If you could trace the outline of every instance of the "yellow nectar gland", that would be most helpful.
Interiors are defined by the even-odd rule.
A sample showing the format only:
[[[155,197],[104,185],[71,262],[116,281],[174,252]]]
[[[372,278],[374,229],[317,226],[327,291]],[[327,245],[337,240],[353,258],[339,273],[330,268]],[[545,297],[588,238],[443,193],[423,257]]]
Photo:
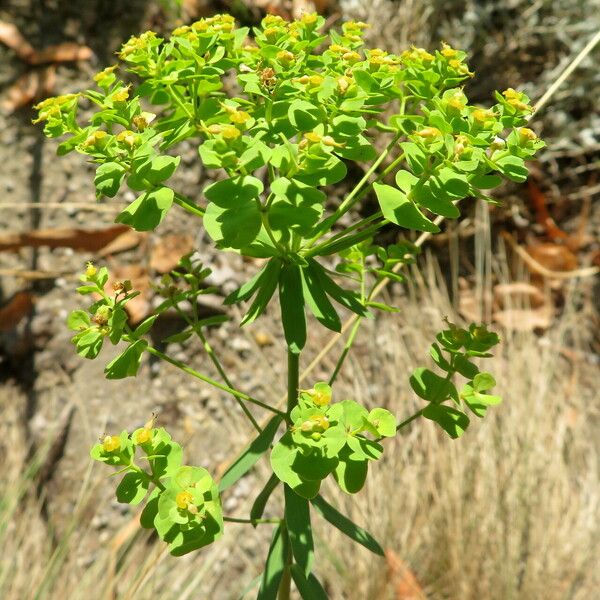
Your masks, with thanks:
[[[319,134],[315,132],[308,132],[304,134],[304,138],[310,142],[313,143],[317,143],[321,142],[322,138],[323,137]]]
[[[134,442],[137,445],[141,445],[151,441],[152,437],[152,429],[144,428],[136,432]]]
[[[350,52],[352,50],[346,47],[345,47],[338,44],[332,44],[329,48],[330,51],[335,53],[344,54]]]
[[[295,59],[295,55],[291,52],[286,50],[281,50],[283,51],[278,52],[276,56],[278,61],[287,65],[288,65]]]
[[[344,60],[353,64],[360,61],[361,57],[359,53],[355,51],[351,51],[351,52],[344,53],[342,56],[343,60]]]
[[[446,58],[453,58],[457,56],[458,52],[457,50],[453,48],[448,44],[444,42],[442,42],[441,47],[442,45],[441,54]]]
[[[126,145],[132,148],[136,143],[137,139],[137,135],[133,131],[129,130],[124,130],[117,135],[116,138],[117,141]]]
[[[306,13],[301,16],[301,22],[306,25],[311,25],[316,23],[319,16],[315,13]]]
[[[318,428],[322,431],[324,431],[328,429],[330,425],[328,418],[324,415],[313,415],[310,419],[316,426]]]
[[[472,114],[474,120],[480,123],[483,123],[490,120],[495,118],[495,115],[493,111],[484,109],[475,109]]]
[[[313,389],[309,393],[314,404],[318,406],[325,406],[329,404],[331,400],[331,394],[324,391],[317,391]]]
[[[176,499],[176,503],[179,509],[185,510],[189,510],[190,505],[194,506],[193,505],[193,497],[191,493],[187,491],[182,491],[177,494]]]
[[[232,125],[223,125],[221,132],[222,137],[227,140],[232,140],[236,139],[241,136],[240,130],[236,127]]]
[[[94,277],[97,273],[97,269],[93,264],[92,262],[87,262],[86,267],[85,276],[89,278]]]
[[[120,449],[121,445],[120,437],[115,435],[112,436],[108,435],[103,439],[102,446],[104,451],[109,453],[114,451]]]
[[[98,130],[93,133],[86,138],[82,145],[84,148],[88,148],[96,146],[102,139],[106,138],[108,134],[104,131]]]
[[[93,80],[97,82],[97,83],[101,83],[115,71],[118,67],[118,65],[115,65],[108,67],[94,75]]]
[[[232,122],[236,124],[243,124],[250,120],[252,116],[248,112],[244,111],[234,111],[229,114],[229,117]]]
[[[530,141],[534,141],[538,139],[536,134],[535,133],[535,132],[528,128],[524,127],[523,127],[519,129],[519,133],[520,137],[526,140]]]
[[[521,100],[522,95],[518,92],[512,88],[508,88],[502,92],[502,95],[508,100],[513,99],[517,100]]]
[[[461,110],[465,108],[467,103],[467,98],[461,90],[456,90],[447,100],[447,104],[453,108],[458,109],[456,110]]]
[[[433,138],[441,136],[441,132],[438,128],[434,127],[426,127],[414,134],[422,138],[427,139]]]
[[[112,93],[111,99],[115,102],[125,102],[129,97],[129,88],[127,87],[121,89],[113,94]]]

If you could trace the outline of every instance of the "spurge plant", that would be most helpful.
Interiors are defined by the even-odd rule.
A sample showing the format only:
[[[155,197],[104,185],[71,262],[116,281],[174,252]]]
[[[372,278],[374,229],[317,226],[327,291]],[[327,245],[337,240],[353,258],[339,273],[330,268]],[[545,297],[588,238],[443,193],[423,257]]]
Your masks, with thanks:
[[[287,407],[278,407],[274,398],[259,400],[235,389],[207,338],[205,330],[228,317],[199,318],[197,297],[212,290],[204,281],[211,271],[187,255],[159,287],[164,301],[136,328],[129,325],[125,306],[137,293],[126,280],[107,290],[108,270],[89,264],[77,292],[94,297],[90,309],[73,311],[68,322],[78,354],[95,359],[105,342],[124,345],[123,351],[105,367],[109,380],[136,375],[144,352],[156,355],[198,379],[234,396],[257,432],[255,440],[236,458],[217,484],[206,469],[182,464],[182,448],[152,420],[139,430],[104,436],[91,450],[92,458],[116,467],[124,474],[115,492],[120,503],[145,504],[140,525],[155,530],[177,556],[210,544],[222,535],[224,522],[270,524],[274,529],[257,598],[289,598],[292,578],[303,599],[328,597],[313,573],[312,509],[359,544],[382,555],[373,536],[337,511],[319,492],[323,480],[331,476],[344,493],[354,494],[364,486],[369,465],[383,456],[383,442],[420,415],[438,424],[454,439],[469,426],[469,412],[480,418],[501,399],[489,393],[496,381],[473,361],[487,356],[499,338],[480,324],[463,329],[449,322],[430,348],[438,372],[418,367],[409,378],[413,390],[426,404],[400,424],[386,408],[367,408],[352,399],[337,400],[332,387],[362,320],[380,310],[395,311],[374,298],[384,281],[403,281],[399,268],[414,261],[418,248],[406,235],[384,248],[376,244],[378,230],[393,223],[401,230],[435,233],[442,218],[458,218],[460,201],[468,197],[494,202],[486,193],[507,178],[522,183],[528,174],[524,163],[544,144],[525,125],[532,110],[524,94],[508,88],[487,108],[470,105],[462,86],[471,76],[464,53],[445,44],[433,53],[414,47],[398,55],[364,47],[364,23],[346,22],[339,31],[322,32],[324,18],[308,13],[292,23],[270,14],[257,29],[237,28],[232,17],[220,14],[176,29],[167,40],[150,31],[126,41],[119,54],[121,64],[108,67],[94,77],[98,88],[45,100],[37,107],[48,137],[66,137],[57,148],[60,155],[76,150],[96,166],[95,182],[98,198],[114,197],[124,185],[138,196],[115,219],[141,232],[157,228],[173,204],[199,220],[217,249],[261,260],[262,268],[223,303],[247,305],[242,325],[258,319],[278,292],[288,365]],[[358,316],[331,379],[300,390],[299,365],[307,337],[307,312],[326,328],[338,332],[343,328],[336,305]],[[182,341],[196,335],[222,378],[219,382],[151,346],[147,337],[160,313],[170,309],[179,311],[188,326],[167,341]],[[268,452],[273,473],[256,498],[248,518],[223,517],[219,495],[242,477]],[[188,198],[168,184],[181,162],[176,148],[186,139],[196,142],[201,163],[219,175],[198,198]],[[327,202],[328,187],[346,179],[350,160],[366,166],[364,175],[339,203]],[[341,219],[371,193],[378,199],[378,210],[349,224]],[[271,494],[282,486],[285,510],[280,518],[262,518]],[[254,415],[259,408],[272,415],[266,423]],[[193,306],[191,316],[180,308],[185,300]],[[80,105],[88,118],[81,124]],[[455,384],[457,374],[467,383]]]

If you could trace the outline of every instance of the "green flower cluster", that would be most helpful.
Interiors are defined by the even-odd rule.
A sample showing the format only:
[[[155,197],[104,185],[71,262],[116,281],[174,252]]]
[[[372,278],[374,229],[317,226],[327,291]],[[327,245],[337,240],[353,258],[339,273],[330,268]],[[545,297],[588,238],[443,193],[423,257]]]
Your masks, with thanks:
[[[366,479],[369,462],[381,458],[383,448],[377,441],[384,437],[393,437],[396,433],[396,418],[387,410],[379,407],[370,411],[351,399],[331,404],[332,392],[329,385],[320,381],[310,390],[301,392],[298,404],[290,413],[291,427],[273,448],[270,459],[273,470],[279,479],[289,486],[299,495],[308,499],[313,498],[318,494],[322,480],[332,474],[341,489],[348,493],[355,493],[362,489]]]
[[[117,221],[143,231],[156,228],[174,203],[203,218],[203,227],[219,248],[270,261],[251,291],[256,301],[244,320],[248,323],[262,313],[279,287],[283,314],[298,314],[300,326],[285,328],[288,345],[300,351],[305,339],[304,312],[306,307],[327,327],[339,332],[340,320],[330,299],[364,317],[364,298],[330,283],[317,258],[349,249],[373,235],[388,222],[411,230],[437,232],[432,216],[455,218],[460,214],[458,203],[469,195],[492,201],[486,191],[499,185],[504,177],[521,183],[527,176],[525,161],[544,145],[525,124],[532,110],[526,95],[511,89],[496,95],[496,103],[488,109],[471,105],[461,85],[472,75],[465,62],[466,54],[444,43],[433,53],[414,47],[398,55],[364,46],[365,23],[345,22],[340,31],[320,32],[325,19],[310,13],[293,23],[269,14],[256,29],[238,28],[230,15],[218,15],[175,29],[167,41],[150,31],[126,41],[119,55],[123,69],[141,80],[137,86],[124,84],[114,64],[96,75],[97,90],[46,100],[38,106],[48,136],[71,135],[59,145],[59,153],[77,150],[97,163],[95,183],[98,196],[115,196],[124,183],[139,196],[117,216]],[[176,193],[168,184],[181,159],[165,152],[187,138],[195,140],[204,167],[223,170],[227,177],[204,189],[205,207]],[[324,187],[345,179],[348,161],[375,161],[364,182],[328,215]],[[339,219],[372,188],[381,207],[380,219],[325,239]],[[96,107],[86,126],[77,124],[78,103],[84,99]],[[373,140],[389,135],[388,148],[378,157]],[[393,161],[378,174],[377,168],[389,154]],[[395,186],[382,181],[387,174],[395,174]],[[291,288],[295,311],[283,290]],[[236,302],[249,297],[238,293]]]
[[[119,502],[138,505],[146,498],[146,503],[140,518],[142,527],[156,530],[161,539],[168,543],[171,554],[182,555],[211,543],[222,535],[223,519],[217,487],[209,473],[203,468],[182,465],[182,449],[163,428],[155,428],[153,418],[145,426],[136,430],[130,436],[126,430],[119,435],[106,435],[91,449],[91,457],[95,460],[123,468],[118,473],[126,472],[117,488],[116,497]],[[150,466],[146,471],[135,463],[136,450],[141,451],[142,457]],[[148,494],[151,485],[153,490]]]

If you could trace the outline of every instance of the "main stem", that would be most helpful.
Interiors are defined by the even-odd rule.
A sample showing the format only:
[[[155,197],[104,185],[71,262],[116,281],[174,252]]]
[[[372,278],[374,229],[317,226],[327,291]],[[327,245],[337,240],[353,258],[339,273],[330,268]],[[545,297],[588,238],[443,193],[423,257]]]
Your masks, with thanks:
[[[298,402],[299,376],[299,368],[300,354],[292,352],[288,347],[288,365],[287,380],[288,384],[287,389],[287,407],[288,423],[290,420],[289,415]],[[291,567],[293,559],[291,551],[291,547],[288,530],[283,522],[282,535],[287,536],[287,542],[283,545],[288,549],[288,553],[286,563],[279,587],[278,600],[289,600],[291,589]]]

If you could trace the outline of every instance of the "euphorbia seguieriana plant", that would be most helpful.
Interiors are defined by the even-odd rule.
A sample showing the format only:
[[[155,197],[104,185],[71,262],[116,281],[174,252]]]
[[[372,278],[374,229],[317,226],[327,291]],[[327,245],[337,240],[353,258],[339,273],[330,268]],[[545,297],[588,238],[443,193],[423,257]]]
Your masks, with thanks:
[[[329,381],[299,389],[299,359],[307,337],[307,312],[332,331],[342,330],[336,304],[358,315],[357,325],[374,311],[393,309],[375,300],[373,291],[382,280],[402,280],[398,267],[413,261],[418,248],[402,236],[396,244],[380,248],[372,242],[378,230],[390,223],[409,231],[437,233],[435,218],[458,218],[460,201],[469,196],[492,202],[486,191],[499,185],[504,177],[522,183],[528,174],[524,164],[543,144],[525,124],[532,111],[525,94],[507,88],[489,109],[470,105],[462,86],[471,76],[464,53],[444,43],[433,53],[414,47],[398,55],[363,46],[364,23],[346,22],[339,31],[322,32],[324,18],[310,13],[292,22],[268,15],[257,29],[236,28],[233,17],[220,15],[177,28],[167,40],[150,31],[126,41],[119,54],[122,64],[108,67],[94,77],[98,89],[48,99],[37,106],[48,137],[69,136],[57,147],[60,155],[76,150],[96,165],[95,185],[98,197],[113,197],[126,185],[138,196],[116,219],[140,231],[156,229],[174,203],[198,220],[218,249],[262,260],[260,271],[224,300],[226,305],[249,302],[241,325],[257,320],[278,291],[288,364],[288,407],[278,407],[274,398],[258,400],[234,388],[204,332],[228,317],[199,318],[197,296],[212,290],[203,282],[210,271],[187,255],[159,289],[165,300],[137,327],[128,326],[125,306],[137,293],[126,280],[107,291],[108,270],[89,264],[78,291],[96,298],[88,311],[75,310],[68,320],[79,355],[95,359],[105,340],[127,346],[105,369],[110,380],[136,375],[144,352],[158,356],[197,378],[235,396],[258,435],[216,483],[205,468],[182,465],[182,448],[153,420],[132,433],[105,436],[92,448],[92,458],[117,467],[124,475],[117,489],[117,500],[135,505],[145,501],[140,525],[155,530],[177,556],[210,544],[223,534],[223,522],[272,524],[274,531],[257,597],[288,598],[292,578],[304,599],[328,597],[312,571],[314,553],[310,507],[359,544],[381,555],[381,547],[368,532],[342,515],[319,494],[322,481],[331,476],[343,491],[353,495],[364,486],[369,463],[382,457],[382,442],[420,415],[437,423],[454,439],[469,426],[468,411],[480,417],[501,399],[489,393],[496,381],[472,361],[486,356],[499,339],[482,324],[463,329],[449,322],[430,348],[438,372],[418,367],[409,378],[413,389],[426,405],[401,423],[385,408],[368,409],[353,400],[334,401],[332,387],[356,328]],[[152,347],[146,338],[159,314],[168,309],[178,310],[188,327],[166,341],[181,341],[197,335],[223,381],[217,381]],[[244,477],[264,453],[269,453],[273,474],[255,500],[248,518],[223,517],[219,494]],[[177,148],[185,139],[197,144],[201,164],[219,176],[197,199],[186,198],[167,183],[180,164]],[[364,176],[338,204],[327,202],[327,189],[346,178],[348,160],[367,165]],[[339,220],[372,192],[380,203],[377,211],[346,226]],[[267,501],[282,482],[285,512],[280,518],[263,518]],[[262,426],[247,405],[272,413]],[[86,125],[78,121],[79,105],[93,107]],[[180,308],[184,300],[192,304],[192,316]],[[373,139],[388,144],[378,152]],[[467,381],[455,385],[456,374]]]

